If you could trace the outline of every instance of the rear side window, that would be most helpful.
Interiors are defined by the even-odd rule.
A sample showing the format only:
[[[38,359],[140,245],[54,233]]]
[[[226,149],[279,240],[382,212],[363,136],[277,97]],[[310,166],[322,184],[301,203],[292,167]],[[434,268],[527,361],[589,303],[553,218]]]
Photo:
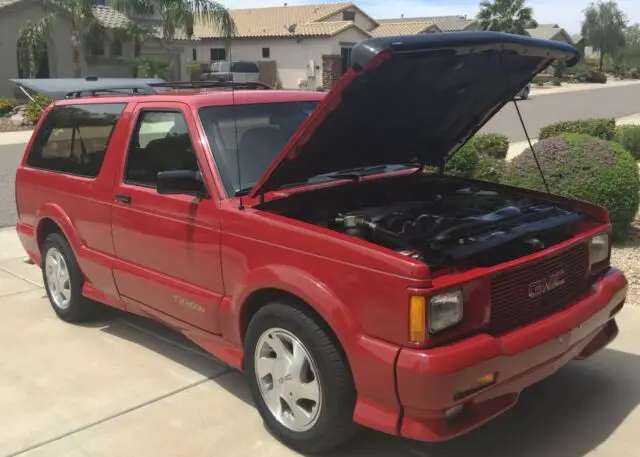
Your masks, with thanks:
[[[127,103],[105,103],[103,104],[91,104],[69,105],[54,107],[44,121],[35,138],[27,159],[27,165],[36,168],[86,177],[94,178],[98,175],[105,157],[105,152],[115,126]]]
[[[259,73],[259,70],[257,64],[253,62],[245,62],[241,61],[239,62],[233,62],[231,72],[238,73]]]

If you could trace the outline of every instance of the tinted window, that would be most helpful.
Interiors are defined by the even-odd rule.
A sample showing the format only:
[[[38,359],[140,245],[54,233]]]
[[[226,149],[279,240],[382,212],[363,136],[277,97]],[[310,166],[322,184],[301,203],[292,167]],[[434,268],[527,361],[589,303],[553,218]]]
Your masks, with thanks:
[[[27,164],[32,167],[88,177],[97,177],[105,157],[105,152],[115,125],[126,104],[121,103],[68,105],[55,107],[46,118],[37,134],[27,160]]]
[[[155,187],[157,182],[157,173],[162,171],[181,170],[199,171],[198,165],[183,114],[179,112],[165,111],[143,111],[140,115],[128,154],[125,172],[125,182],[150,187]]]
[[[317,101],[300,102],[274,103],[208,107],[201,108],[199,113],[202,124],[207,136],[228,195],[233,195],[238,190],[253,186],[262,176],[293,134],[317,106]],[[238,162],[240,166],[240,180],[238,176]]]
[[[259,71],[257,64],[253,62],[232,62],[232,68],[231,72],[238,73],[258,73]]]

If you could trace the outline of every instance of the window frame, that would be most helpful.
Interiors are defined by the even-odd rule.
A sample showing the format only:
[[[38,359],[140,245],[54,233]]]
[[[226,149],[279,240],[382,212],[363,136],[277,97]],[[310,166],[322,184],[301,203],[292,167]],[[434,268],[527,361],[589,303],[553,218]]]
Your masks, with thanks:
[[[101,103],[80,103],[59,105],[55,105],[47,112],[45,120],[44,118],[40,127],[34,134],[34,138],[25,160],[24,164],[26,168],[52,173],[81,178],[93,181],[100,177],[104,164],[107,159],[107,155],[113,135],[121,119],[122,114],[126,112],[129,103],[125,102],[105,102]],[[122,109],[119,114],[118,118],[112,127],[106,142],[103,155],[103,159],[99,169],[95,176],[47,168],[36,166],[29,162],[40,135],[44,135],[45,124],[54,113],[56,109],[60,108],[82,106],[94,106],[96,105],[122,105]],[[51,128],[46,138],[42,144],[42,149],[47,142],[55,128]]]
[[[151,185],[127,179],[127,169],[134,140],[139,133],[139,130],[144,114],[149,112],[156,113],[177,113],[181,115],[187,128],[187,132],[193,153],[196,159],[196,163],[198,167],[198,171],[203,177],[202,166],[200,160],[196,152],[190,128],[184,111],[178,108],[156,107],[142,107],[134,113],[136,117],[128,142],[121,175],[121,184],[138,188],[149,189],[157,192],[157,185]],[[203,179],[203,184],[211,196],[209,187]]]

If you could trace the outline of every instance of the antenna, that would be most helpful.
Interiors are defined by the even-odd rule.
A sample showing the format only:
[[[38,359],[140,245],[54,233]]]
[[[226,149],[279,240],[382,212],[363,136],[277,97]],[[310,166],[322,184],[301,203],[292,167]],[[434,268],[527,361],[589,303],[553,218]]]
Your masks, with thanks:
[[[234,123],[234,130],[236,149],[236,161],[238,182],[239,190],[242,190],[241,171],[240,152],[238,139],[237,120],[237,116],[235,98],[235,91],[232,87],[231,91],[232,95],[232,108]],[[244,208],[242,196],[241,194],[239,197],[239,204],[238,209],[243,210]]]
[[[529,135],[525,124],[514,95],[512,100],[516,109],[518,116],[529,145],[531,151],[537,166],[540,175],[547,192],[547,193],[551,193],[547,182],[537,156]],[[508,73],[505,69],[503,60],[501,52],[498,56],[502,70],[506,85],[509,86],[509,78]]]

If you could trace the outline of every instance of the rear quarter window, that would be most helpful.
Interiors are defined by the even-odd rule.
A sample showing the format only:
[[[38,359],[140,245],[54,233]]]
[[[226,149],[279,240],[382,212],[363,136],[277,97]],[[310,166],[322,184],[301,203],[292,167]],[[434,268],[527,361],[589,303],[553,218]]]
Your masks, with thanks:
[[[54,107],[45,119],[41,127],[36,134],[33,145],[27,157],[27,165],[36,168],[86,177],[94,178],[99,174],[112,133],[126,103],[104,103],[100,104],[89,104],[67,105]]]

